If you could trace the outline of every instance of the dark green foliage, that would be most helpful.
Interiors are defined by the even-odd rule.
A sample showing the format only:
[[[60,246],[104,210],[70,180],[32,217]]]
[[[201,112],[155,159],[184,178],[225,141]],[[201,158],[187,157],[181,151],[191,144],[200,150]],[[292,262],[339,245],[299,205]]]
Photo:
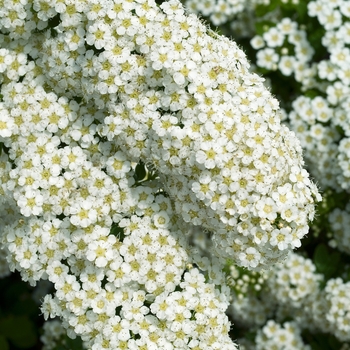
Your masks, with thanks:
[[[39,337],[40,337],[39,330],[43,322],[42,318],[39,314],[39,309],[32,296],[33,288],[26,283],[21,281],[19,274],[13,274],[5,278],[0,279],[0,288],[1,292],[0,305],[0,350],[11,349],[11,350],[24,349],[32,350],[41,348]]]
[[[327,280],[334,276],[338,272],[340,261],[341,255],[339,252],[335,251],[332,252],[325,244],[321,243],[316,248],[314,253],[313,262],[314,262],[318,272],[324,275],[325,279]]]
[[[311,346],[312,350],[337,350],[341,349],[342,343],[340,342],[332,335],[320,333],[315,334],[315,333],[308,332],[304,332],[303,335],[304,339],[307,340],[308,344]]]
[[[55,350],[82,350],[84,349],[82,343],[81,338],[71,339],[67,336],[64,336],[60,341],[58,345],[52,349]]]

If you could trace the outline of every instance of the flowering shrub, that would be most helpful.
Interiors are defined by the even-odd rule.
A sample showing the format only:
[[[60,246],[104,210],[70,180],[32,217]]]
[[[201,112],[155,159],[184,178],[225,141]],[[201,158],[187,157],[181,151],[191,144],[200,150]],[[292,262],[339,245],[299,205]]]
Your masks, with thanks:
[[[284,323],[282,327],[274,321],[270,320],[262,329],[257,336],[256,341],[258,345],[257,349],[261,350],[266,349],[287,347],[294,350],[300,349],[304,349],[306,350],[310,349],[310,346],[304,344],[302,340],[300,335],[300,331],[296,325],[288,322]]]
[[[309,236],[299,251],[291,254],[282,262],[266,273],[254,275],[243,270],[236,274],[237,268],[230,270],[229,284],[233,295],[229,313],[234,322],[233,333],[239,337],[238,342],[247,349],[302,349],[347,349],[349,345],[348,297],[349,291],[349,236],[348,232],[349,212],[349,150],[348,113],[349,71],[348,63],[349,39],[349,1],[336,1],[310,0],[306,1],[290,0],[246,1],[234,17],[216,15],[217,7],[207,5],[206,11],[189,0],[186,3],[191,11],[199,12],[215,25],[219,25],[218,31],[236,39],[239,44],[243,45],[251,60],[254,71],[263,75],[267,80],[267,84],[280,101],[284,124],[288,125],[296,134],[301,144],[307,168],[320,186],[323,193],[323,202],[318,207],[316,221],[311,227]],[[224,1],[228,8],[232,2]],[[216,22],[215,17],[224,19]]]
[[[53,289],[45,290],[41,310],[45,318],[57,318],[44,324],[42,340],[48,350],[56,346],[75,347],[65,336],[81,338],[86,349],[236,349],[238,344],[248,349],[339,349],[349,341],[349,277],[348,242],[349,144],[348,111],[349,73],[348,60],[349,6],[346,1],[193,1],[180,1],[125,0],[103,1],[5,1],[0,12],[0,94],[1,256],[1,276],[16,270],[34,287],[41,280],[48,281]],[[324,199],[315,212],[315,205],[322,199],[309,177],[308,170],[320,185]],[[208,20],[207,25],[190,11],[198,12]],[[252,61],[252,66],[238,44],[243,46]]]

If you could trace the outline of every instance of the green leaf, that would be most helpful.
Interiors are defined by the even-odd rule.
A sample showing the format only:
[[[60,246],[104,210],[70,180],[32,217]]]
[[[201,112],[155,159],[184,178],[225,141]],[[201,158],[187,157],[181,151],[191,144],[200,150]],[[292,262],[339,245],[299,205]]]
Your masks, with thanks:
[[[275,26],[276,24],[273,22],[265,20],[266,21],[262,21],[256,22],[255,26],[256,28],[256,32],[258,35],[262,35],[270,28]]]
[[[67,349],[70,350],[80,350],[84,349],[82,343],[82,341],[80,337],[78,337],[74,339],[72,339],[67,336]]]
[[[309,98],[312,99],[316,97],[320,96],[320,94],[319,90],[315,89],[309,89],[311,90],[307,90],[304,94],[304,96]]]
[[[321,26],[319,24],[316,19],[312,18],[310,19],[309,17],[309,21],[306,23],[307,27],[307,33],[308,41],[315,51],[313,58],[313,62],[318,62],[322,60],[327,59],[328,57],[327,51],[322,44],[322,39],[326,33],[325,29]]]
[[[113,223],[112,228],[111,226],[110,234],[116,236],[121,242],[125,238],[124,231],[124,229],[118,226],[120,225]]]
[[[140,162],[136,165],[134,177],[136,182],[140,182],[144,180],[145,180],[147,173],[146,174],[146,169],[145,165],[142,161],[138,161]]]
[[[82,343],[82,341],[80,337],[78,337],[74,339],[69,338],[66,334],[65,336],[58,340],[58,344],[52,349],[55,350],[82,350],[84,349]]]
[[[299,18],[299,22],[301,23],[305,22],[307,15],[307,1],[300,1],[296,7],[297,13],[298,11]]]
[[[262,17],[268,13],[273,11],[279,4],[279,1],[269,1],[271,2],[267,5],[265,5],[261,4],[256,6],[254,10],[254,13],[257,18]]]
[[[306,341],[308,345],[310,345],[312,350],[337,350],[341,349],[342,345],[342,343],[338,340],[334,336],[330,334],[320,333],[310,333],[312,332],[305,330],[302,335],[304,340]]]
[[[318,272],[324,274],[325,278],[327,279],[331,278],[333,274],[337,271],[340,261],[340,253],[336,252],[331,253],[325,244],[321,243],[316,248],[314,255],[313,260],[316,266]]]
[[[8,342],[4,336],[2,335],[0,335],[0,349],[3,350],[9,350],[10,348]]]
[[[249,331],[245,333],[245,339],[253,341],[255,341],[256,336],[256,332],[254,331]]]
[[[29,348],[34,346],[37,342],[37,335],[35,331],[35,327],[32,321],[26,316],[14,316],[10,315],[0,320],[0,332],[13,343],[16,347],[23,348]]]
[[[323,272],[327,267],[328,254],[327,247],[323,244],[319,244],[316,249],[314,255],[314,259],[313,259],[317,269],[321,272]]]
[[[330,349],[335,350],[337,350],[341,348],[341,343],[334,337],[336,336],[330,335],[328,339],[328,342],[330,346]]]

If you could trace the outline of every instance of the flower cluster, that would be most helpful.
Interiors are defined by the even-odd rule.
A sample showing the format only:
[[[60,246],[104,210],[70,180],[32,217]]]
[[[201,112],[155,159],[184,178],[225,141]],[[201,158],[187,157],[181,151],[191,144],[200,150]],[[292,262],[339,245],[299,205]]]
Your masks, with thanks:
[[[323,278],[321,274],[316,273],[316,268],[312,261],[292,252],[284,262],[276,265],[276,269],[274,271],[270,270],[270,275],[267,281],[268,287],[280,304],[288,305],[288,307],[299,308],[307,297],[319,290],[319,285]]]
[[[301,84],[301,91],[313,90],[310,94],[295,96],[289,116],[291,128],[297,135],[305,152],[304,156],[308,163],[311,172],[324,188],[330,187],[337,190],[344,189],[349,190],[349,157],[348,153],[349,133],[349,124],[347,116],[349,109],[348,94],[350,87],[348,54],[350,46],[348,38],[350,13],[348,3],[343,1],[334,1],[316,0],[305,4],[305,10],[311,21],[316,17],[320,28],[313,34],[305,23],[299,23],[288,17],[281,17],[277,7],[273,12],[274,16],[269,13],[264,17],[257,19],[258,34],[251,39],[251,46],[257,51],[255,64],[265,72],[279,71],[285,77],[293,76],[296,82]],[[311,41],[315,44],[315,38],[320,38],[320,44],[325,53],[313,62],[316,47],[311,46]],[[287,6],[287,2],[282,1],[281,8]],[[294,7],[300,11],[304,5]]]
[[[328,281],[324,291],[326,303],[326,319],[329,323],[329,331],[331,332],[342,341],[350,341],[350,334],[349,336],[350,324],[349,292],[350,282],[343,283],[345,282],[340,278],[336,278]]]
[[[268,317],[272,317],[276,305],[275,300],[268,295],[266,282],[269,276],[267,272],[258,272],[254,271],[250,272],[246,269],[238,268],[231,264],[230,269],[230,275],[227,282],[232,292],[231,295],[231,303],[228,312],[236,324],[246,327],[263,326],[266,322]],[[261,304],[261,299],[267,300]]]
[[[248,71],[247,63],[241,58],[239,68],[236,61],[240,54],[236,46],[225,39],[206,37],[206,46],[191,43],[188,49],[182,48],[178,54],[173,43],[164,43],[166,48],[150,55],[152,67],[157,73],[162,68],[159,81],[169,81],[166,86],[153,92],[158,102],[146,116],[141,101],[148,101],[149,87],[146,92],[138,91],[131,101],[132,92],[124,92],[119,94],[121,100],[126,99],[118,107],[113,104],[113,114],[107,118],[100,134],[114,140],[131,157],[140,157],[157,169],[168,193],[175,202],[175,210],[185,221],[213,232],[213,239],[216,244],[216,255],[226,257],[233,256],[240,265],[254,268],[275,260],[285,250],[300,246],[300,239],[307,231],[307,220],[314,218],[313,206],[316,190],[308,179],[308,175],[301,167],[299,143],[289,131],[279,123],[276,102],[264,88],[259,78]],[[213,57],[211,61],[201,63],[201,56]],[[196,32],[203,30],[202,26],[197,22]],[[232,60],[227,57],[228,52],[235,52]],[[162,82],[153,82],[158,88]],[[189,41],[182,38],[184,45]],[[165,98],[163,92],[171,96]],[[161,116],[159,110],[166,111]],[[199,54],[196,50],[203,47]],[[158,46],[164,41],[157,41]],[[183,63],[186,59],[191,62]]]
[[[309,303],[305,303],[305,308],[303,312],[303,322],[309,322],[307,328],[316,329],[333,334],[340,340],[344,342],[349,342],[350,340],[349,332],[350,328],[349,292],[350,282],[344,282],[340,277],[329,280],[323,290],[315,294]]]
[[[46,321],[43,326],[43,332],[44,332],[40,338],[43,344],[43,350],[49,350],[53,349],[59,344],[61,339],[65,336],[66,332],[66,331],[62,326],[61,322],[58,320],[54,320],[50,321]]]
[[[236,325],[247,327],[259,325],[263,325],[269,316],[272,316],[275,306],[275,302],[270,298],[266,292],[266,281],[269,273],[252,271],[229,264],[230,275],[227,278],[227,284],[231,290],[231,302],[227,311]],[[269,299],[271,303],[266,302],[262,304],[260,299],[265,297]]]
[[[302,84],[304,88],[308,88],[314,85],[314,71],[310,64],[314,51],[307,38],[306,32],[298,27],[297,23],[286,17],[277,23],[268,27],[264,28],[262,35],[256,35],[251,40],[251,45],[257,52],[257,58],[256,63],[258,67],[273,71],[279,70],[284,76],[290,76],[293,74],[296,80]]]
[[[34,285],[39,279],[49,280],[54,285],[54,294],[45,296],[42,311],[46,318],[59,316],[71,337],[80,336],[90,349],[236,349],[228,334],[231,325],[225,313],[228,303],[227,287],[215,288],[223,278],[219,263],[230,258],[240,266],[257,269],[271,266],[301,244],[315,213],[314,204],[321,198],[303,166],[300,143],[289,129],[281,124],[278,102],[264,86],[262,78],[250,72],[247,58],[235,43],[210,31],[196,16],[186,14],[181,4],[175,0],[158,5],[152,0],[85,1],[19,2],[9,0],[0,20],[0,138],[2,151],[0,161],[2,223],[1,244],[6,253],[10,270],[19,270],[23,279]],[[212,248],[204,265],[207,281],[201,272],[199,231],[203,231]],[[148,169],[142,177],[140,170],[145,164]]]
[[[247,4],[247,0],[232,0],[228,1],[224,0],[207,0],[205,1],[191,0],[184,1],[185,5],[189,11],[198,14],[200,14],[205,17],[209,17],[211,23],[215,25],[219,25],[224,23],[231,19],[236,15],[244,10]]]
[[[257,335],[255,341],[257,345],[256,349],[259,350],[277,349],[282,350],[301,350],[299,349],[307,350],[311,350],[311,347],[305,344],[304,343],[301,337],[301,332],[299,328],[295,323],[291,322],[286,322],[282,325],[279,324],[272,320],[269,320],[265,326],[261,330]]]
[[[303,308],[305,304],[310,303],[320,291],[320,283],[323,279],[322,275],[316,272],[316,268],[310,259],[306,259],[295,253],[291,253],[283,262],[276,264],[275,268],[263,273],[257,273],[253,278],[249,276],[251,272],[240,271],[239,277],[237,273],[234,279],[236,284],[230,286],[234,292],[232,301],[229,309],[235,322],[247,326],[261,326],[267,322],[268,317],[272,317],[274,313],[278,313],[281,320],[288,313],[297,314]],[[251,280],[256,281],[257,288],[251,286],[246,289],[245,293],[236,294],[237,285],[249,286]],[[306,326],[301,322],[297,321],[302,329]]]
[[[291,126],[298,136],[301,143],[305,151],[304,156],[307,160],[313,175],[319,179],[320,185],[324,188],[328,187],[339,190],[339,186],[348,187],[348,181],[345,177],[338,159],[339,153],[338,143],[341,137],[337,129],[340,117],[339,113],[332,117],[333,110],[325,98],[318,96],[313,99],[303,96],[299,96],[292,104],[293,109],[289,114],[290,122]]]
[[[329,215],[329,222],[332,232],[332,236],[335,246],[341,251],[350,254],[350,206],[349,203],[343,211],[339,208],[335,208]]]
[[[242,297],[237,297],[234,293],[232,298],[231,303],[227,311],[236,326],[245,329],[250,329],[254,330],[262,326],[266,323],[268,319],[273,317],[276,309],[276,302],[265,289],[260,293],[254,293],[250,291]],[[241,346],[242,342],[242,338],[238,342]]]
[[[228,284],[230,288],[234,290],[235,294],[241,299],[246,293],[252,290],[257,292],[262,289],[268,277],[268,273],[259,273],[255,271],[250,272],[242,269],[232,264],[230,267],[230,274],[228,278]]]
[[[349,48],[348,33],[350,13],[348,4],[344,2],[337,2],[313,1],[308,4],[308,14],[312,17],[316,17],[325,32],[322,38],[322,44],[327,53],[327,57],[314,64],[315,71],[317,94],[311,98],[302,96],[298,97],[294,103],[290,116],[292,127],[301,140],[303,146],[306,150],[305,157],[309,160],[312,173],[319,178],[320,184],[324,187],[330,187],[338,191],[342,188],[348,191],[350,187],[349,156],[349,121],[347,117],[349,110],[348,93],[350,88],[349,71],[349,64],[346,59]]]
[[[349,292],[349,282],[345,282],[340,278],[330,279],[325,283],[325,287],[320,287],[324,279],[322,275],[316,272],[316,267],[310,259],[306,259],[294,253],[283,262],[279,264],[278,268],[270,271],[267,279],[261,290],[257,293],[248,292],[239,298],[234,297],[228,311],[232,318],[238,325],[256,330],[255,349],[268,349],[274,346],[278,349],[289,349],[288,342],[290,342],[289,346],[296,346],[296,349],[303,349],[300,336],[301,332],[308,331],[330,333],[334,335],[340,340],[346,342],[350,341],[349,332],[350,327]],[[289,318],[293,318],[293,326],[296,332],[293,336],[279,325]],[[275,317],[277,321],[273,321],[271,317]],[[248,278],[240,277],[244,280]]]
[[[261,73],[267,78],[269,89],[277,95],[285,112],[283,122],[293,130],[300,141],[307,168],[325,192],[324,202],[318,206],[318,216],[316,222],[311,228],[305,247],[298,254],[292,253],[281,263],[273,266],[264,285],[259,282],[259,271],[255,277],[234,265],[227,271],[232,272],[228,283],[232,291],[232,300],[229,310],[230,316],[235,323],[232,332],[239,337],[238,342],[247,349],[272,348],[276,349],[293,348],[293,344],[284,342],[291,337],[282,325],[293,320],[296,337],[301,341],[301,336],[305,344],[295,340],[298,349],[309,348],[307,341],[314,348],[311,339],[322,333],[322,348],[349,349],[349,318],[348,313],[349,275],[349,213],[350,163],[349,92],[350,8],[347,0],[311,0],[303,1],[293,0],[271,1],[245,1],[244,10],[236,13],[233,20],[218,16],[223,21],[215,22],[214,6],[204,14],[214,26],[219,25],[218,31],[232,37],[246,49],[253,63],[254,71]],[[193,10],[204,13],[200,2],[191,1]],[[249,341],[251,333],[257,334],[254,341]],[[264,326],[269,319],[270,328]],[[208,2],[208,10],[214,2]]]
[[[197,0],[183,0],[184,4],[189,11],[205,17],[215,26],[223,25],[229,23],[238,32],[242,35],[241,31],[251,32],[249,25],[249,20],[255,21],[252,15],[256,9],[257,6],[262,5],[269,5],[272,0],[207,0],[203,1]],[[246,22],[244,23],[234,23],[237,22]],[[294,2],[299,0],[290,0]],[[288,0],[284,0],[284,2],[288,2]]]

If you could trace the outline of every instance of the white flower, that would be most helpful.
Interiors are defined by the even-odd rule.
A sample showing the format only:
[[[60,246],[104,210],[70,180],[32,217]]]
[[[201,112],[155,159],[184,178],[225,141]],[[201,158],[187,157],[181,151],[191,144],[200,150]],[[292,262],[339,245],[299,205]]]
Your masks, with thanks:
[[[55,283],[59,281],[64,281],[67,275],[69,270],[67,266],[63,264],[59,261],[53,261],[46,269],[46,273],[48,274],[49,278],[49,280],[53,283]]]
[[[287,18],[283,18],[276,26],[277,29],[281,31],[284,35],[290,34],[297,29],[297,23],[292,21],[290,18],[286,17]]]
[[[251,46],[256,50],[262,49],[265,45],[265,43],[263,37],[257,35],[253,37],[250,42]]]
[[[80,290],[80,285],[75,276],[70,274],[69,274],[62,280],[58,280],[55,284],[55,289],[57,290],[56,294],[58,299],[66,301],[70,301],[74,300],[75,294],[77,292]]]
[[[327,6],[324,10],[324,12],[319,13],[317,17],[320,22],[324,27],[327,31],[337,28],[342,24],[342,16],[339,10],[336,10],[331,8]]]
[[[303,169],[293,166],[291,169],[291,173],[289,177],[292,182],[295,183],[298,188],[304,188],[302,187],[307,186],[310,184],[309,175],[305,169]]]
[[[170,219],[167,212],[165,211],[160,211],[153,216],[154,224],[157,228],[162,228],[167,226],[170,220]]]
[[[295,60],[294,56],[282,56],[278,64],[278,67],[282,74],[288,76],[292,74],[294,69]]]
[[[70,207],[69,212],[70,210],[71,215],[70,220],[73,225],[83,227],[83,228],[88,226],[91,224],[96,222],[97,217],[97,213],[95,209],[93,209],[93,203],[90,201],[82,200],[79,202],[73,203]]]
[[[12,135],[14,126],[14,119],[12,118],[11,117],[7,109],[2,107],[4,106],[2,105],[1,104],[0,111],[0,136],[4,138],[9,137]]]
[[[271,198],[262,198],[257,201],[255,205],[256,210],[258,210],[258,216],[262,218],[266,218],[270,220],[272,220],[276,219],[277,215],[277,207],[275,201]]]
[[[107,240],[92,241],[94,242],[89,243],[87,252],[86,256],[89,261],[94,261],[97,267],[104,267],[106,266],[108,262],[112,260],[115,254],[115,253],[112,247],[116,240],[116,236],[108,236]]]
[[[333,48],[331,52],[330,59],[331,63],[343,69],[349,66],[350,61],[349,60],[350,49],[346,47],[338,47],[340,46]]]
[[[268,31],[263,34],[263,38],[268,46],[271,47],[277,47],[282,46],[283,43],[285,38],[284,33],[279,30],[275,27],[271,27]]]
[[[19,249],[16,252],[15,259],[17,260],[22,269],[31,269],[35,271],[36,270],[35,266],[35,262],[36,264],[38,259],[37,251],[37,247],[34,245],[29,245],[27,246],[23,246]]]
[[[196,194],[197,198],[201,200],[210,199],[214,196],[214,191],[216,190],[217,186],[216,182],[214,181],[209,181],[212,179],[208,178],[204,178],[199,180],[201,182],[194,182],[192,185],[192,191]]]
[[[36,12],[39,19],[43,21],[49,21],[47,20],[53,17],[57,14],[55,10],[55,9],[50,6],[49,7],[46,3],[39,0],[35,0],[33,3],[33,8]]]
[[[82,1],[77,2],[69,1],[65,4],[63,4],[59,1],[56,2],[55,7],[56,11],[60,14],[62,27],[80,26],[83,17],[82,15],[87,9],[87,3],[86,3]]]
[[[18,53],[20,54],[13,56],[13,61],[9,64],[8,64],[6,72],[7,77],[12,80],[16,80],[21,76],[22,76],[26,73],[28,68],[27,63],[27,56],[23,53]]]
[[[271,238],[269,239],[269,243],[273,246],[277,246],[279,250],[286,250],[290,243],[291,243],[291,239],[290,228],[283,228],[279,229],[276,229],[271,232]]]
[[[86,39],[87,44],[92,45],[94,45],[97,49],[101,49],[110,39],[111,36],[109,27],[101,21],[96,21],[95,23],[89,26],[88,25]]]
[[[69,168],[70,170],[74,170],[81,166],[86,160],[86,156],[83,151],[79,146],[69,147],[71,146],[67,146],[62,149],[61,157],[61,163],[62,167]]]
[[[31,189],[26,191],[23,195],[19,195],[19,198],[17,199],[17,203],[20,208],[22,215],[28,217],[32,215],[40,215],[42,211],[43,202],[43,198],[44,199],[39,190],[38,190]]]
[[[258,266],[259,263],[261,258],[261,254],[254,248],[252,247],[250,247],[246,249],[246,251],[239,254],[239,259],[242,265],[242,266],[247,267],[253,268],[257,266]]]
[[[277,68],[277,64],[279,60],[279,55],[271,48],[266,48],[258,51],[257,56],[257,65],[263,68],[265,68],[271,70],[276,70]]]
[[[219,166],[222,164],[222,155],[223,151],[221,146],[220,144],[208,143],[210,142],[206,143],[202,143],[201,148],[201,149],[196,152],[196,160],[199,164],[203,164],[207,169],[211,169],[215,167],[216,165]]]

